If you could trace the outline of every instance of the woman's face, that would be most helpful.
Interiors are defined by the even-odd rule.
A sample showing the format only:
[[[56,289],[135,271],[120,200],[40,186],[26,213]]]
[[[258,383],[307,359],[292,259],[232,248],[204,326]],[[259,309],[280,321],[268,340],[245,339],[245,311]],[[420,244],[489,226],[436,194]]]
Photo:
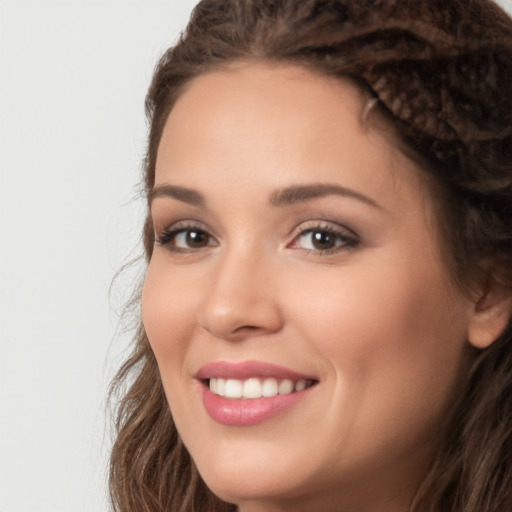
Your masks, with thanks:
[[[455,288],[440,254],[433,201],[425,177],[378,131],[360,120],[364,105],[362,95],[352,84],[321,77],[297,67],[251,64],[203,75],[192,82],[171,112],[159,146],[151,210],[157,240],[148,270],[143,295],[143,319],[178,431],[208,486],[224,500],[238,504],[242,511],[404,511],[424,470],[465,362],[467,331],[472,307]]]

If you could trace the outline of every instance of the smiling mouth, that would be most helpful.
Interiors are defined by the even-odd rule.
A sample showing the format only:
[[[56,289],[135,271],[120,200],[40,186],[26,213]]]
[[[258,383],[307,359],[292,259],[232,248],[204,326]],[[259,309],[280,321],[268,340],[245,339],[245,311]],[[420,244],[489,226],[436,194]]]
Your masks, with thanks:
[[[320,382],[314,375],[301,373],[285,367],[263,361],[250,361],[232,362],[219,360],[202,365],[194,377],[200,382],[202,389],[202,400],[206,413],[217,423],[228,426],[243,427],[257,425],[268,421],[303,403]]]
[[[212,393],[221,397],[232,399],[247,399],[270,398],[279,395],[287,395],[302,391],[311,387],[319,382],[312,379],[297,379],[299,380],[268,378],[259,378],[255,377],[242,380],[236,379],[210,378],[203,381]]]

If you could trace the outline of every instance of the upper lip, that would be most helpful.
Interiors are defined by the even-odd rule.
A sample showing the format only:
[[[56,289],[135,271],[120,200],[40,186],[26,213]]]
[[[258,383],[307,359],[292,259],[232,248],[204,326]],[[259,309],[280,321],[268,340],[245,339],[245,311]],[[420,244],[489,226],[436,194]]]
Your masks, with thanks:
[[[215,361],[205,364],[200,368],[195,376],[197,379],[204,380],[212,378],[219,378],[244,380],[249,378],[258,377],[264,378],[271,377],[278,379],[303,380],[317,380],[309,375],[302,374],[293,370],[277,365],[271,363],[255,361],[232,362],[226,361]]]

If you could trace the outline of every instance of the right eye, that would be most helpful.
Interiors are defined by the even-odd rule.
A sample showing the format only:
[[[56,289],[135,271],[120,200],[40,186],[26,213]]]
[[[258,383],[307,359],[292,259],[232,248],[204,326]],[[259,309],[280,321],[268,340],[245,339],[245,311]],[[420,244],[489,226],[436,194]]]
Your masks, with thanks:
[[[208,233],[204,230],[197,227],[189,227],[185,228],[180,228],[169,230],[165,230],[157,240],[157,243],[163,246],[167,246],[172,250],[176,252],[190,252],[199,250],[208,247],[218,245],[217,241]]]

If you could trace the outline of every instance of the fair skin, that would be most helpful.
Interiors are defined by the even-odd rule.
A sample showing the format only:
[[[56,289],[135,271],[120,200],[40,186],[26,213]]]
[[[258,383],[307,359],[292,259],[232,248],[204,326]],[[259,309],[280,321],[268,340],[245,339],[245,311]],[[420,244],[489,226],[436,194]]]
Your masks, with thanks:
[[[444,262],[435,228],[435,207],[426,178],[381,132],[360,121],[365,102],[362,94],[350,82],[329,80],[297,67],[247,63],[197,77],[178,100],[167,121],[159,147],[151,212],[157,240],[147,273],[143,295],[143,320],[178,431],[209,488],[222,499],[238,505],[240,512],[405,512],[424,473],[436,436],[466,364],[466,350],[474,328],[490,334],[476,322],[475,305],[456,288]],[[252,424],[229,425],[208,413],[203,398],[207,390],[201,368],[210,363],[256,362],[276,364],[309,378],[311,386],[292,405]]]

